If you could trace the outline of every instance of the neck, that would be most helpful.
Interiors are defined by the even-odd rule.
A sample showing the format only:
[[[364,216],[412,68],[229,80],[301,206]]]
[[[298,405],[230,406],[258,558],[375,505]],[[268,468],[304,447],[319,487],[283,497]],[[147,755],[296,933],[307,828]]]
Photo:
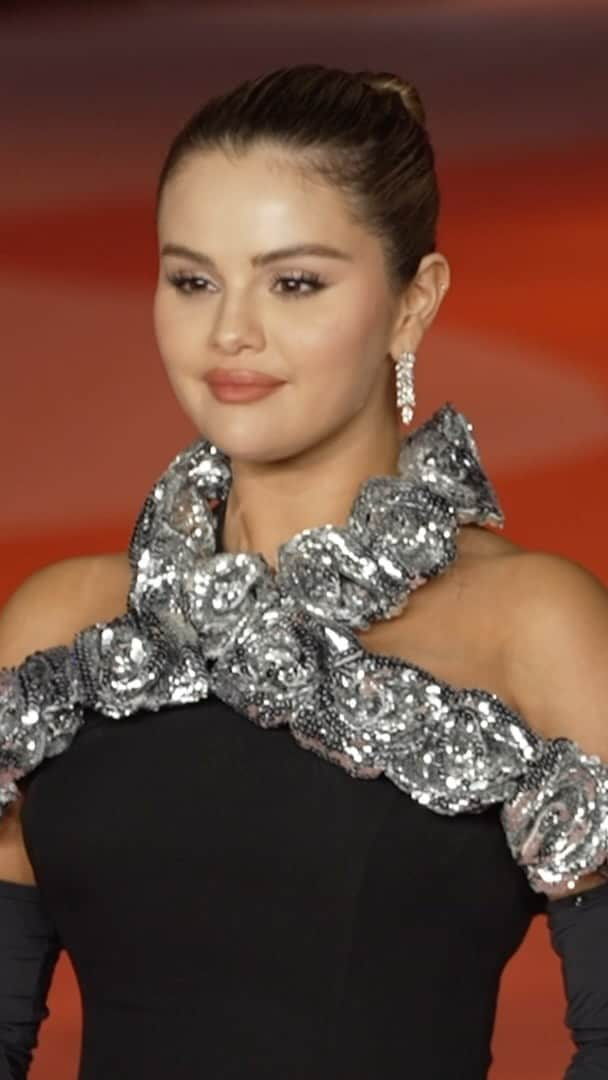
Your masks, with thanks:
[[[278,548],[301,530],[329,524],[345,526],[354,501],[362,484],[372,476],[398,474],[399,450],[404,434],[397,425],[386,424],[383,432],[354,436],[345,432],[325,443],[316,445],[300,454],[278,462],[254,463],[231,459],[232,482],[225,509],[221,546],[225,552],[261,553],[271,567],[276,569]]]

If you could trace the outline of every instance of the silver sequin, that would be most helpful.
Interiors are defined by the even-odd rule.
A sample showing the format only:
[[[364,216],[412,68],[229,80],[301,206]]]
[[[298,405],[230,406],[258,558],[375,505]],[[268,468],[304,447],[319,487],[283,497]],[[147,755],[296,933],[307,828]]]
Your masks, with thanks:
[[[534,764],[520,780],[512,797],[503,804],[502,819],[512,853],[525,867],[539,891],[558,896],[564,884],[572,889],[580,876],[605,865],[608,854],[608,768],[597,756],[584,754],[570,739],[556,739],[543,743],[535,757]]]
[[[217,552],[217,504],[226,499],[231,483],[230,460],[211,443],[201,439],[176,457],[143,504],[128,547],[132,576],[126,614],[78,633],[71,649],[61,647],[32,655],[18,668],[0,673],[0,810],[18,795],[15,781],[70,744],[88,707],[114,718],[203,699],[211,692],[262,727],[288,725],[297,743],[363,779],[382,775],[433,812],[452,815],[500,804],[507,842],[535,889],[552,895],[608,859],[608,767],[567,740],[544,741],[495,695],[477,688],[458,689],[405,660],[366,652],[353,631],[402,612],[412,591],[446,569],[456,557],[458,529],[466,522],[505,524],[494,490],[482,468],[470,422],[448,402],[401,443],[398,476],[373,477],[361,486],[346,526],[327,525],[302,531],[279,548],[276,575],[261,554]]]

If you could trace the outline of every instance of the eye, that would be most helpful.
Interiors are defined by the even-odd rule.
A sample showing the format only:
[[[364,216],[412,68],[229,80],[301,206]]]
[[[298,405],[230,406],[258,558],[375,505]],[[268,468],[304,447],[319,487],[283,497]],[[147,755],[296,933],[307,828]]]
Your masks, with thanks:
[[[207,287],[210,283],[208,279],[201,275],[193,275],[180,272],[166,275],[168,282],[178,291],[187,295],[191,295],[196,292],[209,292]]]
[[[325,287],[319,274],[309,271],[299,271],[287,274],[277,274],[272,281],[272,288],[280,286],[279,295],[298,297],[314,293]],[[167,280],[177,291],[185,295],[192,295],[197,292],[202,293],[210,292],[212,283],[205,276],[189,274],[182,272],[176,272],[167,275]]]
[[[294,273],[284,274],[277,274],[273,279],[272,284],[273,288],[278,285],[287,287],[279,289],[279,293],[285,296],[292,296],[296,298],[316,292],[325,287],[321,277],[316,273],[309,271],[299,271]]]

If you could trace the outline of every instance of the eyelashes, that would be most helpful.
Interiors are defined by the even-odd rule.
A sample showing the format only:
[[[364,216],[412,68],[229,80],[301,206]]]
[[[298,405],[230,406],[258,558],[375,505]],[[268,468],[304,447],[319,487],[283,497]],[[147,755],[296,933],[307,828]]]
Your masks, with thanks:
[[[299,271],[294,273],[284,274],[278,274],[272,279],[271,286],[273,290],[278,286],[288,285],[290,287],[278,289],[279,295],[289,298],[298,298],[316,293],[326,286],[320,275],[311,271]],[[185,296],[191,296],[197,293],[204,294],[210,292],[208,287],[210,283],[209,279],[202,275],[190,274],[178,272],[167,275],[167,281],[180,293]]]

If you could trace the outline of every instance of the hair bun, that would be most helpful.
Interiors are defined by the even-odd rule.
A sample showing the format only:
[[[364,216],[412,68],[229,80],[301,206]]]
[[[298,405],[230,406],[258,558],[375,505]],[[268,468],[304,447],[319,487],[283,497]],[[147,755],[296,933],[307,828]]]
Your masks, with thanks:
[[[365,72],[360,74],[363,82],[379,93],[397,93],[405,109],[417,122],[421,127],[426,128],[426,113],[418,90],[411,82],[401,79],[398,75],[388,72]]]

